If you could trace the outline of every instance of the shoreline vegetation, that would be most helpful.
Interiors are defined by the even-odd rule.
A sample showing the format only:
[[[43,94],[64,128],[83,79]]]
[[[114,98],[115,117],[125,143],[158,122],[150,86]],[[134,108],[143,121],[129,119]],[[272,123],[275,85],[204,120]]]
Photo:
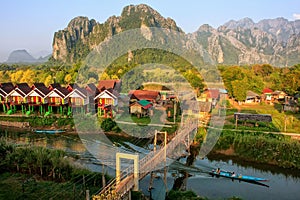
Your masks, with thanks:
[[[92,172],[77,165],[75,165],[75,158],[68,155],[63,151],[27,145],[21,145],[11,144],[0,138],[0,187],[2,192],[0,195],[0,199],[65,199],[85,199],[86,191],[89,190],[90,194],[96,193],[102,186],[103,180],[108,181],[112,178],[106,175],[102,176],[102,174],[97,172]]]
[[[223,130],[216,144],[213,149],[208,156],[215,155],[222,155],[228,157],[233,157],[242,161],[260,164],[265,164],[272,165],[287,169],[300,169],[300,141],[293,139],[289,136],[273,134],[272,133],[266,134],[258,131],[254,132],[228,130]],[[199,129],[196,141],[197,145],[193,148],[196,148],[201,145],[205,139],[206,135],[206,129]]]

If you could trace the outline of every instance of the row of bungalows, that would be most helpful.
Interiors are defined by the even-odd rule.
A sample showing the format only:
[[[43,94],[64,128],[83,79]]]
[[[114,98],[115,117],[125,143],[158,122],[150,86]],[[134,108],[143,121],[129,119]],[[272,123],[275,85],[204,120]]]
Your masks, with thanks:
[[[80,107],[82,110],[87,103],[87,91],[80,87],[73,84],[68,85],[68,87],[63,87],[59,84],[51,84],[48,88],[42,83],[34,83],[31,87],[26,83],[21,83],[14,85],[11,83],[2,83],[0,86],[0,93],[1,99],[0,103],[2,104],[3,111],[11,114],[15,112],[20,109],[24,113],[29,114],[32,112],[37,111],[41,114],[44,114],[46,112],[53,112],[53,109],[62,114],[64,110],[68,109],[69,114],[73,108]]]
[[[263,90],[261,95],[256,93],[252,91],[247,91],[245,103],[249,104],[253,103],[257,103],[264,102],[268,104],[272,105],[275,103],[280,104],[282,105],[282,109],[283,111],[287,111],[298,112],[299,110],[299,94],[293,95],[295,96],[290,96],[284,92],[278,90],[274,91],[268,88],[263,89]]]
[[[101,111],[99,113],[106,112],[108,107],[116,106],[118,102],[118,93],[115,91],[116,85],[119,81],[114,81],[111,80],[107,81],[100,81],[98,87],[94,84],[89,84],[84,88],[79,87],[77,84],[70,84],[66,87],[63,87],[59,84],[55,83],[47,87],[42,83],[34,83],[31,87],[26,83],[15,84],[9,83],[0,83],[0,100],[2,111],[9,114],[15,113],[17,110],[21,110],[22,114],[26,114],[28,115],[33,112],[37,112],[40,114],[49,114],[53,112],[70,115],[72,111],[79,112],[92,112]],[[112,88],[107,82],[114,82]]]
[[[268,88],[264,88],[261,95],[249,90],[246,94],[246,98],[245,103],[257,103],[262,102],[271,103],[271,104],[275,102],[279,103],[280,102],[284,102],[285,98],[287,95],[285,92],[281,91],[278,90],[274,91]]]

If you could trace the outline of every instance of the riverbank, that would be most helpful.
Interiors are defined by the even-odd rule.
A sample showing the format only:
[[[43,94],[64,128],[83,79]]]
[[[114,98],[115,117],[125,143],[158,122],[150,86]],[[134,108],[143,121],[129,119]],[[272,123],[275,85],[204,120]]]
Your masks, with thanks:
[[[268,164],[290,169],[300,169],[300,141],[292,139],[288,136],[271,134],[266,134],[258,132],[236,131],[231,131],[227,130],[223,131],[215,146],[209,155],[224,155],[238,158],[238,159],[249,162],[258,163]]]
[[[88,189],[90,194],[94,194],[102,187],[103,179],[108,180],[111,178],[105,175],[105,177],[100,173],[90,171],[76,164],[75,165],[76,158],[68,154],[64,151],[51,149],[29,145],[11,144],[1,139],[0,142],[0,191],[5,191],[0,194],[0,199],[75,199],[84,199]]]

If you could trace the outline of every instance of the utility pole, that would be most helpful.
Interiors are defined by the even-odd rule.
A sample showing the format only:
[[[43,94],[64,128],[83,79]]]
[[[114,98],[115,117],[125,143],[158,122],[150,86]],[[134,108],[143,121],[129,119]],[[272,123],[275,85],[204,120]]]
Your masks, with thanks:
[[[284,132],[286,132],[287,124],[287,116],[285,114],[284,125]]]

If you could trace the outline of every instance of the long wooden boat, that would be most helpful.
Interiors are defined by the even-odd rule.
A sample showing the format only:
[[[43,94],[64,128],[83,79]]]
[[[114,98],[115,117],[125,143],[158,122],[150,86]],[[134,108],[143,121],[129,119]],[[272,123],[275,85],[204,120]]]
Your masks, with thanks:
[[[269,181],[266,179],[257,177],[241,175],[242,174],[234,174],[231,172],[221,170],[218,174],[214,169],[212,172],[209,172],[210,175],[218,177],[222,177],[229,178],[233,180],[237,180],[251,182],[251,181],[256,182]]]
[[[40,133],[51,134],[62,133],[66,132],[63,130],[34,130],[35,133]]]

